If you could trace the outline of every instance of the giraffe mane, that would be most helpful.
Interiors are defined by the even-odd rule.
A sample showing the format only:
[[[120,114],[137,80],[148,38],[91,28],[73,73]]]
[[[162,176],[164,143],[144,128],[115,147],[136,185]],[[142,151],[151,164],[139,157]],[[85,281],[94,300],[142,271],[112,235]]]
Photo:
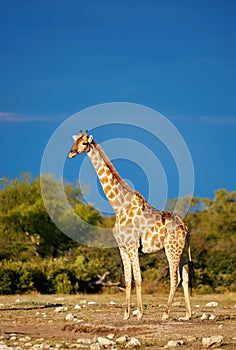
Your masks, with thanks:
[[[100,145],[93,140],[93,144],[94,146],[100,154],[106,164],[112,173],[113,175],[123,187],[127,190],[132,193],[134,193],[139,197],[140,201],[144,204],[146,202],[144,198],[140,193],[133,189],[122,179],[113,165],[103,150]]]

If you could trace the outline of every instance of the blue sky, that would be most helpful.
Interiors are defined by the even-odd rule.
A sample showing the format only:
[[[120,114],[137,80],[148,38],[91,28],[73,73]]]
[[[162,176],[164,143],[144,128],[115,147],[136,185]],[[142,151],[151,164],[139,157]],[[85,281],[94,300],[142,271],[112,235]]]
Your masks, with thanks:
[[[35,177],[39,175],[42,156],[48,140],[57,127],[71,115],[93,105],[118,101],[136,103],[157,110],[168,118],[181,133],[187,144],[193,160],[195,171],[195,196],[212,197],[215,190],[219,188],[235,191],[235,180],[236,166],[235,157],[236,135],[236,44],[236,1],[224,0],[191,1],[127,0],[116,1],[110,0],[91,1],[61,0],[37,1],[0,0],[0,143],[1,149],[0,176],[17,177],[23,171],[30,171]],[[137,189],[146,194],[145,184],[140,183]],[[120,170],[121,174],[127,165],[120,162]],[[109,140],[109,129],[102,138]],[[134,174],[129,176],[135,184],[135,168]],[[169,182],[175,181],[170,175]]]

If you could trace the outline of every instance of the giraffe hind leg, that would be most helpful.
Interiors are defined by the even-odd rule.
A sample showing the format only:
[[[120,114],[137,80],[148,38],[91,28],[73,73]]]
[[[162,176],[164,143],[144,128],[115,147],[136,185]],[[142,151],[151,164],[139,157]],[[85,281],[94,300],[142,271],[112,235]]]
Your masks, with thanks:
[[[181,261],[180,266],[180,271],[182,283],[183,290],[185,299],[186,311],[186,316],[183,318],[181,319],[185,320],[189,320],[191,317],[191,309],[189,291],[189,276],[188,272],[186,268],[183,264],[183,261]]]
[[[170,309],[175,293],[176,290],[179,282],[179,273],[178,275],[179,264],[169,264],[170,268],[170,290],[167,305],[163,314],[162,319],[163,320],[167,320],[169,316]]]
[[[136,247],[135,250],[134,248],[130,254],[130,257],[132,265],[133,273],[136,287],[137,305],[137,319],[139,320],[142,318],[143,314],[142,298],[141,289],[141,285],[142,281],[140,268],[139,259],[138,250]]]

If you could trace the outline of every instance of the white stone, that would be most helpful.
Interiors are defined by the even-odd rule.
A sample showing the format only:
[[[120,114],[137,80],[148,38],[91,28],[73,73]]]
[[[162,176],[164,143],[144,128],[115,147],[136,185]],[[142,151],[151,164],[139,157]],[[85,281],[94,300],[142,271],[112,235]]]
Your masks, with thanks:
[[[210,314],[209,320],[215,320],[216,318],[216,317],[213,313],[211,316]]]
[[[86,304],[91,305],[95,305],[97,303],[94,301],[90,301]]]
[[[114,305],[117,304],[113,301],[110,301],[109,303],[110,305]]]
[[[58,313],[61,312],[69,310],[68,309],[68,307],[64,306],[59,306],[61,307],[56,307],[54,311]]]
[[[126,335],[122,336],[121,336],[116,339],[116,343],[119,344],[127,342],[128,338],[128,336]]]
[[[217,307],[219,304],[216,302],[210,302],[205,305],[207,307]]]
[[[115,345],[115,342],[109,339],[102,337],[98,337],[98,338],[97,340],[100,346],[105,347]]]
[[[224,337],[220,335],[217,336],[207,337],[202,338],[202,343],[203,347],[207,347],[206,348],[213,346],[211,345],[215,345],[220,346],[224,341]]]
[[[207,320],[208,319],[208,315],[204,313],[203,313],[201,317],[201,320]]]
[[[28,336],[20,338],[19,337],[19,341],[24,342],[31,340],[32,339]]]
[[[167,348],[171,347],[175,347],[179,346],[184,345],[184,341],[182,340],[170,340],[165,347],[169,347]]]
[[[76,321],[77,319],[77,317],[71,313],[70,313],[66,315],[65,318],[66,321]]]
[[[10,341],[16,340],[18,338],[15,336],[11,336]]]
[[[135,316],[139,315],[139,311],[138,310],[134,310],[132,313],[134,317]]]
[[[115,335],[112,333],[111,333],[107,335],[107,338],[112,340],[112,338],[113,340]]]
[[[136,338],[133,338],[133,336],[125,346],[125,348],[128,348],[137,346],[141,346],[141,342]]]
[[[77,338],[77,343],[85,345],[91,345],[92,341],[91,339],[87,338],[79,338],[78,340]]]
[[[81,309],[81,306],[77,304],[74,306],[74,309]]]

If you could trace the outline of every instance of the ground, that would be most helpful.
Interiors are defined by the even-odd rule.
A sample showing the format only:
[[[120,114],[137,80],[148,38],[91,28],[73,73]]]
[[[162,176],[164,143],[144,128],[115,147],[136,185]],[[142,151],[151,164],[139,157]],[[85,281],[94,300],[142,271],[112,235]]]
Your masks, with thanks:
[[[164,349],[170,340],[181,342],[176,346],[180,349],[191,349],[196,350],[203,349],[202,337],[220,336],[224,337],[223,343],[216,345],[216,348],[231,350],[236,348],[236,294],[214,295],[193,295],[191,301],[193,312],[193,318],[189,321],[182,321],[178,318],[184,315],[185,309],[182,295],[180,293],[176,296],[169,320],[162,323],[161,318],[165,303],[168,295],[143,295],[144,309],[144,315],[142,320],[138,321],[134,314],[129,321],[123,321],[124,305],[125,296],[122,292],[115,294],[85,295],[40,295],[36,294],[16,296],[0,296],[0,350],[4,343],[10,349],[16,348],[25,349],[62,349],[91,348],[90,342],[96,348],[94,343],[98,341],[98,337],[106,337],[110,334],[114,344],[106,347],[110,349],[124,349],[132,337],[137,338],[141,344],[136,346],[142,349]],[[120,344],[116,343],[116,339],[123,336],[127,336],[125,341]],[[132,314],[135,310],[135,294],[133,298]],[[209,306],[205,305],[210,302],[217,302]],[[82,344],[77,342],[78,338]]]

